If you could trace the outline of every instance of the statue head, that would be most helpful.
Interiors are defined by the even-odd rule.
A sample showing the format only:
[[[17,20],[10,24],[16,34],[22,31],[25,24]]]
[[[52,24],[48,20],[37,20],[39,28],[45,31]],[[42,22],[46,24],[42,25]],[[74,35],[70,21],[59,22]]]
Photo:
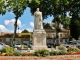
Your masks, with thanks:
[[[36,11],[39,11],[39,9],[38,7]]]

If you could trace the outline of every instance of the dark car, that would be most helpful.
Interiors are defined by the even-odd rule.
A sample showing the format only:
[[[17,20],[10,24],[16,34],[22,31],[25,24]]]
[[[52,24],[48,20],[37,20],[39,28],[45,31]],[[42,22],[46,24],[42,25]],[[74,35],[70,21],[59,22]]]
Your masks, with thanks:
[[[47,43],[47,47],[49,48],[54,47],[54,44],[50,43]]]
[[[32,48],[32,44],[33,45],[31,41],[28,46],[30,48]]]
[[[80,48],[80,45],[77,41],[73,40],[75,41],[70,41],[66,43],[60,45],[63,46],[64,46],[68,48],[70,46],[75,46],[79,48]]]

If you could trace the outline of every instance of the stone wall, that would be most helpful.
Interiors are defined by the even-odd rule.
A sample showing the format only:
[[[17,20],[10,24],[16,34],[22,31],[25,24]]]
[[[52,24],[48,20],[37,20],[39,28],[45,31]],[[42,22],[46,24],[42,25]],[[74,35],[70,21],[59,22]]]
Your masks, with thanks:
[[[80,60],[80,55],[59,55],[55,56],[51,56],[43,57],[29,56],[0,56],[0,60]]]

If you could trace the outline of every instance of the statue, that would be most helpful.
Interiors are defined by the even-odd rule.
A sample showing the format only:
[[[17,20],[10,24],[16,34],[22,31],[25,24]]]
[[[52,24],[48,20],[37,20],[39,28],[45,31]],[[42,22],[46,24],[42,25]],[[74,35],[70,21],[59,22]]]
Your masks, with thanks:
[[[43,29],[42,16],[42,12],[39,11],[39,8],[37,8],[36,12],[34,14],[34,29]]]
[[[42,12],[39,11],[39,8],[37,8],[37,9],[34,13],[34,28],[32,38],[33,36],[33,42],[32,49],[34,50],[41,49],[45,49],[43,48],[47,49],[46,42],[46,33],[44,29],[43,29],[42,16]]]

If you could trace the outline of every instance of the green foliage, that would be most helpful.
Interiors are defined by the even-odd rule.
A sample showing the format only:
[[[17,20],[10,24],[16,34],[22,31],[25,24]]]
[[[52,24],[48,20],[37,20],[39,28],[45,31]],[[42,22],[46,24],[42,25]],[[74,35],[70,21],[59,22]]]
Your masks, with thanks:
[[[58,15],[63,14],[64,11],[66,12],[66,10],[69,10],[67,9],[68,8],[69,1],[68,0],[38,0],[37,2],[36,0],[32,0],[31,2],[30,1],[28,6],[31,8],[31,13],[34,14],[35,11],[36,11],[36,8],[38,8],[39,7],[41,12],[42,11],[43,12],[43,18],[47,18],[48,16],[51,16],[51,15],[55,17],[57,17]],[[64,10],[64,8],[66,9]],[[48,7],[46,8],[46,7]],[[65,8],[66,7],[66,8]],[[45,12],[44,11],[45,11]],[[55,16],[54,16],[55,15]]]
[[[59,50],[59,55],[63,55],[67,53],[65,50],[61,50],[60,52]]]
[[[75,39],[79,39],[78,38],[80,35],[80,0],[75,1],[77,0],[70,0],[70,5],[69,3],[70,9],[69,8],[70,12],[70,16],[72,16],[71,21],[70,28],[71,36],[75,38]]]
[[[1,51],[1,53],[13,53],[14,51],[15,50],[11,47],[5,47],[7,48],[3,48]]]
[[[22,14],[23,14],[25,9],[27,8],[28,4],[27,5],[27,0],[7,0],[7,10],[10,12],[14,13],[15,17],[15,22],[14,27],[15,25],[14,29],[14,33],[13,40],[15,40],[17,27],[17,21],[19,18],[19,16],[20,18]]]
[[[69,25],[70,27],[70,17],[65,16],[67,17],[61,16],[59,16],[60,20],[63,25],[65,29],[70,29]]]
[[[50,55],[63,55],[67,53],[65,50],[61,50],[59,51],[52,51],[51,50]]]
[[[75,38],[75,39],[79,39],[78,38],[80,35],[80,19],[76,17],[77,18],[72,18],[71,21],[70,28],[71,36]]]
[[[51,50],[50,55],[59,55],[59,51],[52,51]]]
[[[56,28],[57,32],[61,32],[61,28],[58,27]]]
[[[4,0],[0,0],[0,14],[4,15],[6,12],[6,1]]]
[[[21,52],[14,52],[13,54],[16,56],[21,56]]]
[[[23,45],[24,48],[28,48],[28,46],[27,45]]]
[[[13,0],[8,0],[7,2],[8,4],[7,5],[8,9],[7,7],[8,11],[12,11],[15,15],[15,16],[20,17],[21,17],[21,16],[28,5],[27,2],[27,0],[15,0],[17,1]]]
[[[22,55],[23,56],[27,56],[27,52],[23,52]]]
[[[80,29],[80,22],[79,24],[80,16],[80,0],[75,1],[77,0],[41,0],[35,1],[37,0],[32,0],[29,4],[28,6],[31,8],[31,12],[33,15],[36,10],[36,8],[40,8],[40,12],[41,10],[43,14],[43,19],[47,18],[48,16],[52,16],[55,18],[53,19],[54,21],[56,17],[60,17],[59,16],[61,17],[59,18],[61,21],[61,22],[64,26],[64,28],[72,30],[69,32],[71,32],[71,36],[77,39],[78,39],[79,35],[80,37],[80,31],[79,33]],[[78,22],[74,21],[77,19],[75,18],[78,18]],[[69,13],[68,15],[66,14]],[[71,22],[72,21],[74,22]]]
[[[80,40],[80,36],[79,35],[78,40]]]
[[[29,33],[29,31],[25,29],[20,33]]]
[[[43,49],[41,50],[36,50],[34,53],[35,56],[40,56],[44,57],[50,55],[50,54],[49,50]]]
[[[58,50],[66,50],[66,47],[62,46],[58,46]]]
[[[4,47],[1,51],[1,53],[6,53],[6,49]]]
[[[76,47],[72,46],[68,48],[67,51],[70,52],[71,51],[76,52],[80,52],[80,49]]]

